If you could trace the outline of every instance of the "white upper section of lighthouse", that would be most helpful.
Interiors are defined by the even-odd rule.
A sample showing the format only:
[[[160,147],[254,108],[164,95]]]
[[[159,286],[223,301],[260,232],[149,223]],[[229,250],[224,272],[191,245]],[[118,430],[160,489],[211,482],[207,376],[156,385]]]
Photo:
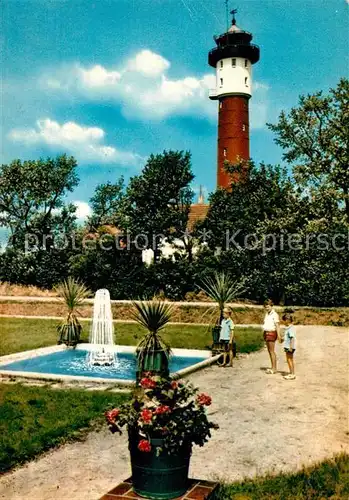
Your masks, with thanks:
[[[229,95],[243,95],[251,97],[252,93],[251,87],[252,83],[252,64],[248,59],[240,57],[235,57],[231,58],[225,58],[218,61],[216,67],[216,89],[210,90],[210,97],[218,99],[222,96]]]
[[[234,95],[239,95],[250,98],[252,94],[252,65],[258,62],[260,54],[259,46],[251,43],[253,38],[252,34],[238,27],[235,19],[236,9],[230,12],[233,14],[232,25],[225,33],[214,37],[217,46],[211,50],[208,55],[208,62],[211,67],[215,68],[216,72],[216,88],[210,91],[209,98],[215,100],[225,96]]]

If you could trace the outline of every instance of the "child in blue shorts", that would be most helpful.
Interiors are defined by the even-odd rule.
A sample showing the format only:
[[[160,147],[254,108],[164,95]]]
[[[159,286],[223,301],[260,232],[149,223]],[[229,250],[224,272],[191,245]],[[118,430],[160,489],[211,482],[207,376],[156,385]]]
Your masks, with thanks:
[[[234,337],[234,323],[231,317],[232,315],[232,309],[229,307],[225,307],[223,311],[223,318],[221,323],[220,336],[219,340],[224,349],[223,358],[223,362],[220,366],[224,367],[227,366],[227,359],[229,354],[229,366],[233,367],[233,359]]]
[[[292,380],[296,378],[295,374],[294,363],[294,353],[296,349],[296,333],[295,328],[293,324],[293,316],[289,313],[285,313],[282,318],[285,324],[285,327],[283,343],[287,362],[290,372],[290,373],[282,378],[288,380]]]

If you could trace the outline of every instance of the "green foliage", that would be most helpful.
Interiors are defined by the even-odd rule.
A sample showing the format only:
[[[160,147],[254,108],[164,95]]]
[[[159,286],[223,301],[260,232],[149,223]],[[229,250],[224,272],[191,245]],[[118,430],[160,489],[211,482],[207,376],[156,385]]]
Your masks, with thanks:
[[[284,473],[277,475],[269,475],[252,479],[247,479],[241,482],[234,483],[231,485],[221,485],[214,494],[213,500],[321,500],[327,498],[331,498],[335,500],[348,498],[349,494],[349,455],[344,453],[310,467],[304,468],[299,472],[295,473]]]
[[[148,279],[144,285],[151,295],[149,296],[157,295],[163,293],[166,298],[173,300],[183,300],[187,292],[193,290],[194,286],[196,267],[195,263],[191,263],[185,259],[180,259],[173,261],[170,259],[162,259],[159,261],[154,263],[148,270]]]
[[[50,289],[56,284],[62,280],[67,278],[69,274],[69,253],[58,249],[53,248],[49,251],[41,250],[27,253],[20,250],[9,247],[3,254],[0,254],[0,281],[6,281],[12,283],[27,285],[32,285],[46,289]]]
[[[153,289],[153,285],[149,286],[149,278],[153,275],[152,270],[147,268],[142,262],[141,253],[133,249],[129,250],[117,248],[115,240],[112,236],[107,237],[103,237],[103,246],[111,248],[108,250],[104,250],[97,240],[92,240],[92,243],[87,244],[82,253],[75,254],[70,259],[70,272],[77,280],[83,280],[93,292],[101,288],[108,288],[112,299],[134,299],[140,296],[151,298],[154,294]]]
[[[255,233],[259,226],[267,221],[273,221],[280,225],[287,217],[288,208],[292,205],[292,213],[294,218],[294,204],[297,199],[297,195],[294,191],[292,183],[285,169],[263,164],[257,165],[251,161],[248,165],[248,173],[241,182],[231,184],[231,190],[218,189],[210,197],[210,207],[206,219],[199,229],[206,229],[209,236],[208,243],[211,248],[220,247],[226,249],[228,243],[236,249],[243,248],[247,242],[250,246],[254,243],[253,239],[248,239],[248,235]],[[233,174],[236,166],[228,165],[227,170]],[[297,227],[297,220],[293,220],[294,227]]]
[[[22,251],[11,248],[8,248],[5,252],[0,254],[0,281],[4,281],[12,283],[27,285],[31,284],[36,285],[35,267],[35,259],[32,254],[28,254]]]
[[[123,221],[120,226],[125,230],[129,231],[132,236],[137,238],[138,245],[147,248],[153,248],[157,258],[158,254],[158,248],[162,235],[170,240],[176,237],[181,237],[187,226],[188,215],[193,194],[189,186],[194,177],[191,170],[191,156],[189,152],[164,151],[163,154],[151,155],[141,174],[131,178],[126,193],[126,197],[123,212]],[[144,235],[143,239],[138,235]]]
[[[0,472],[4,472],[18,464],[24,463],[50,448],[60,445],[69,440],[81,439],[91,427],[91,423],[100,425],[102,420],[101,411],[109,404],[117,405],[124,402],[127,396],[98,391],[94,393],[80,390],[55,390],[44,387],[33,387],[16,384],[0,384],[0,432],[1,436],[0,449]]]
[[[224,272],[215,272],[213,276],[208,276],[202,279],[200,287],[208,296],[218,304],[220,313],[219,324],[223,318],[223,310],[227,302],[232,302],[245,291],[245,284],[246,280],[241,280],[239,281],[235,280],[228,274]]]
[[[57,328],[59,335],[59,343],[64,343],[68,346],[75,346],[79,342],[81,330],[81,326],[78,320],[79,313],[77,309],[90,294],[90,292],[85,285],[69,277],[66,281],[55,287],[55,290],[58,295],[64,302],[67,309],[67,316]]]
[[[48,250],[41,250],[26,252],[9,246],[4,253],[0,254],[0,281],[26,285],[32,285],[46,289],[50,289],[56,284],[62,280],[67,278],[70,272],[69,259],[70,252],[54,248]]]
[[[92,230],[98,230],[99,227],[106,224],[114,224],[118,225],[122,208],[123,202],[125,198],[124,187],[124,179],[122,176],[115,184],[109,183],[98,185],[95,190],[94,196],[90,200],[90,205],[92,210],[92,214],[88,221],[88,224]]]
[[[286,161],[294,166],[295,179],[302,185],[314,188],[314,194],[319,196],[324,191],[330,191],[345,207],[347,222],[349,222],[349,180],[348,157],[349,117],[349,80],[343,77],[335,88],[330,90],[329,95],[324,96],[322,92],[300,97],[298,107],[292,108],[288,114],[284,112],[280,113],[278,124],[268,124],[269,128],[276,134],[275,142],[285,150],[283,157]]]
[[[140,372],[143,372],[147,356],[156,357],[156,353],[163,352],[162,360],[161,362],[165,366],[159,367],[159,371],[168,371],[168,360],[170,353],[170,347],[162,338],[159,334],[165,327],[171,319],[173,308],[167,303],[153,300],[155,301],[149,301],[133,302],[134,309],[131,314],[131,317],[139,324],[148,330],[148,332],[140,342],[137,347],[137,359]]]
[[[323,306],[348,305],[349,276],[347,271],[349,264],[349,254],[347,250],[347,225],[341,218],[335,199],[330,197],[315,200],[300,190],[288,176],[285,170],[263,165],[257,166],[250,161],[249,174],[242,182],[232,185],[231,191],[219,190],[211,196],[210,210],[202,228],[209,232],[208,248],[203,251],[197,264],[197,276],[205,276],[205,270],[224,270],[236,279],[246,278],[246,290],[244,297],[261,302],[267,297],[271,297],[276,303]],[[220,255],[215,254],[218,246],[221,250]],[[234,171],[234,165],[228,168]]]
[[[32,246],[41,248],[44,240],[44,235],[48,235],[55,231],[62,231],[71,227],[75,220],[75,209],[73,205],[64,206],[63,199],[67,192],[72,190],[78,183],[78,178],[76,174],[76,162],[75,158],[64,155],[54,159],[50,158],[33,161],[25,161],[15,160],[8,165],[4,164],[0,167],[0,224],[9,228],[11,232],[11,243],[14,247],[23,249],[26,235],[33,234]]]
[[[140,252],[131,247],[130,250],[116,248],[115,241],[111,238],[109,251],[104,250],[95,242],[81,254],[75,254],[70,259],[70,272],[76,278],[84,281],[89,288],[94,291],[100,288],[107,288],[110,292],[112,299],[136,299],[140,296],[149,299],[156,295],[164,293],[167,298],[174,300],[182,300],[188,291],[193,290],[195,275],[195,264],[192,264],[185,259],[181,259],[174,262],[169,259],[162,259],[147,267],[142,261]],[[103,244],[108,245],[106,239]]]
[[[64,204],[64,198],[68,191],[72,191],[78,182],[76,171],[76,162],[74,158],[63,155],[53,159],[33,161],[24,161],[16,160],[0,167],[0,225],[6,226],[10,231],[10,241],[4,253],[0,255],[0,279],[11,283],[28,284],[49,288],[69,275],[69,259],[72,253],[72,238],[76,230],[76,207],[72,204]]]
[[[132,314],[132,318],[138,323],[149,331],[149,333],[153,335],[157,335],[159,331],[163,330],[171,318],[173,307],[169,304],[162,301],[151,301],[133,302],[134,310]]]

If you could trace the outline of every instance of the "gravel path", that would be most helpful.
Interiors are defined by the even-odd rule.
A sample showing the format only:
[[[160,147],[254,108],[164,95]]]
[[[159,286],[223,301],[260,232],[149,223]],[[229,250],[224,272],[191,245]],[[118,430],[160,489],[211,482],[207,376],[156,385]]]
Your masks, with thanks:
[[[234,480],[267,472],[290,471],[330,456],[334,453],[348,450],[348,330],[343,328],[306,326],[297,328],[298,342],[295,360],[297,379],[293,381],[285,381],[280,373],[266,376],[264,369],[269,365],[266,349],[236,361],[233,369],[213,367],[190,376],[194,383],[214,398],[209,412],[221,427],[204,448],[195,448],[191,463],[191,475],[205,479]],[[18,469],[3,476],[0,481],[0,498],[8,500],[95,500],[130,474],[126,436],[117,437],[104,430],[100,432],[92,432],[84,442],[65,445]],[[282,346],[278,346],[279,370],[287,369]]]

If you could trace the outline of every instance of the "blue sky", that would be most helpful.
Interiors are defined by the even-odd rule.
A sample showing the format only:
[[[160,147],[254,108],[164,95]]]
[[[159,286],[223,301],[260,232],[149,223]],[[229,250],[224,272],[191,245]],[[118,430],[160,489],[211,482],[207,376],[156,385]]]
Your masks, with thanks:
[[[224,0],[2,0],[2,83],[1,159],[4,164],[15,158],[30,159],[66,152],[75,155],[79,163],[80,184],[68,199],[78,203],[81,216],[89,212],[86,205],[97,184],[115,180],[122,174],[126,179],[139,172],[148,155],[167,149],[191,150],[195,179],[193,186],[196,190],[201,183],[209,192],[215,188],[217,119],[216,104],[208,99],[208,90],[212,85],[213,69],[207,65],[207,52],[214,47],[213,35],[226,31]],[[237,0],[229,5],[238,8],[238,25],[254,34],[254,42],[261,47],[261,60],[254,67],[255,90],[250,102],[251,118],[251,157],[257,161],[280,163],[282,152],[273,142],[273,134],[266,129],[265,122],[275,121],[280,111],[295,105],[299,94],[328,89],[348,74],[348,0],[244,0]]]

